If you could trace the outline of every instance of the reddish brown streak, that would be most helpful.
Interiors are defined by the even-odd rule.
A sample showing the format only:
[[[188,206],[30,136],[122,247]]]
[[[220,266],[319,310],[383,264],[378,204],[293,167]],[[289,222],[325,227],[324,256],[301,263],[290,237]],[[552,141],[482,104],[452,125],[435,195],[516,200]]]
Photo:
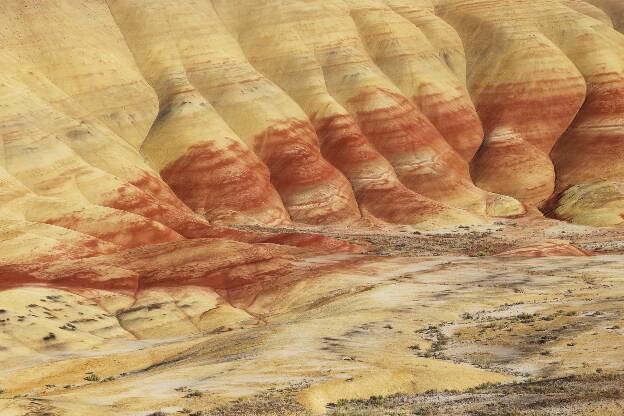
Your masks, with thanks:
[[[211,211],[230,210],[273,221],[288,222],[289,218],[276,191],[271,184],[268,170],[252,152],[233,142],[226,149],[220,149],[211,143],[198,144],[190,148],[186,154],[169,165],[160,173],[179,198],[195,211],[206,212],[209,219]]]
[[[453,147],[464,160],[470,161],[482,143],[484,134],[482,125],[476,110],[466,103],[467,99],[461,96],[449,101],[444,99],[442,93],[413,97],[413,101],[418,104],[418,106],[422,112],[435,127],[448,143]]]
[[[359,206],[381,220],[398,223],[413,223],[424,218],[424,214],[432,214],[441,212],[445,209],[443,205],[428,199],[408,189],[395,178],[393,168],[388,162],[371,144],[363,134],[351,116],[347,115],[337,115],[316,121],[318,135],[321,140],[321,147],[323,155],[335,166],[340,169],[353,185]],[[383,172],[388,176],[383,180],[369,180],[372,171]]]
[[[268,167],[271,173],[271,181],[280,194],[293,220],[311,224],[348,222],[359,219],[360,214],[350,185],[343,175],[322,157],[318,147],[318,139],[310,121],[286,120],[267,129],[255,138],[254,150]],[[316,205],[324,207],[321,209],[313,209]],[[305,203],[301,203],[301,198],[305,198]]]

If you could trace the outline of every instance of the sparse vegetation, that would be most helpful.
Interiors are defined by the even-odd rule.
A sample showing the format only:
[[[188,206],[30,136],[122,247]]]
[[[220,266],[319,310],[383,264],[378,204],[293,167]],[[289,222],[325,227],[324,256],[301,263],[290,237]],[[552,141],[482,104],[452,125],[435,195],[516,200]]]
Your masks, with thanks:
[[[620,374],[597,374],[586,376],[577,376],[504,384],[485,383],[462,392],[447,391],[443,392],[429,391],[418,395],[396,394],[383,397],[374,396],[366,400],[340,400],[328,408],[328,414],[335,416],[382,416],[393,415],[397,416],[420,415],[437,416],[458,415],[499,416],[551,416],[585,414],[583,410],[598,409],[599,403],[617,403],[616,407],[620,409],[624,406],[624,376]]]
[[[194,390],[192,391],[191,391],[183,397],[187,398],[202,397],[203,395],[202,391]]]
[[[100,377],[95,374],[91,372],[90,373],[86,373],[88,374],[84,377],[84,380],[92,382],[96,382],[100,380]]]
[[[59,329],[61,329],[69,331],[76,331],[77,327],[71,323],[67,323],[62,326],[59,327]]]
[[[514,319],[523,323],[527,323],[532,322],[535,320],[535,314],[531,314],[525,313],[523,312],[513,318],[516,318]]]
[[[427,339],[431,340],[431,345],[425,352],[420,352],[420,346],[416,345],[409,346],[409,348],[417,352],[420,356],[428,358],[438,356],[448,341],[447,337],[443,334],[439,328],[435,326],[430,326],[427,328],[415,332],[424,332]]]
[[[298,416],[309,416],[310,412],[303,407],[299,402],[297,398],[297,392],[302,388],[307,387],[306,383],[281,390],[273,390],[264,392],[250,398],[240,399],[233,402],[223,405],[211,410],[207,410],[192,416],[273,416],[279,415]]]
[[[461,318],[465,320],[470,320],[474,318],[473,315],[468,312],[464,312],[463,314],[462,312]]]

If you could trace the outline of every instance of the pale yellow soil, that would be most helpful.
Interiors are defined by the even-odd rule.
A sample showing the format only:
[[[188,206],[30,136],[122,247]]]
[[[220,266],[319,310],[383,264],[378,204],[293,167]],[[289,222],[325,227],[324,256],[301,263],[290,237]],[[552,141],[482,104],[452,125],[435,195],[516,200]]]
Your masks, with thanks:
[[[531,378],[621,372],[624,359],[624,319],[619,305],[624,297],[624,256],[524,258],[486,257],[370,257],[337,254],[304,260],[312,269],[324,267],[323,272],[281,281],[273,287],[265,287],[252,297],[253,287],[230,294],[230,305],[213,318],[220,324],[197,329],[169,324],[167,304],[147,313],[138,336],[124,329],[124,313],[109,313],[84,297],[54,289],[26,287],[0,293],[3,312],[1,316],[0,414],[12,415],[143,415],[160,410],[169,415],[185,409],[208,412],[238,399],[270,393],[291,403],[275,414],[323,413],[329,402],[402,392],[415,393],[431,390],[462,390],[485,383],[521,381]],[[75,314],[82,314],[75,330],[58,329],[67,322],[76,322]],[[43,340],[52,331],[56,339]]]

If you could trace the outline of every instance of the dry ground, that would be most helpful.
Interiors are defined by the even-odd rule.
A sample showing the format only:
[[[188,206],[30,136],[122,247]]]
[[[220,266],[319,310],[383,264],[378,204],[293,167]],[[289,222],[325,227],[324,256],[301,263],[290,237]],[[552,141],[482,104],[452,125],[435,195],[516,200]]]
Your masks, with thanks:
[[[304,261],[309,274],[288,276],[271,287],[247,288],[229,296],[227,305],[205,297],[184,295],[189,309],[204,307],[206,326],[186,329],[177,324],[167,302],[157,302],[159,294],[153,292],[142,313],[134,312],[131,320],[109,313],[90,296],[41,287],[23,287],[0,293],[0,415],[116,415],[182,414],[203,415],[305,415],[323,413],[342,415],[438,414],[495,415],[622,414],[622,372],[624,368],[624,256],[616,254],[585,257],[516,258],[464,255],[471,249],[495,240],[506,242],[489,253],[503,251],[537,239],[530,227],[506,226],[502,232],[467,230],[463,237],[452,238],[443,233],[427,235],[399,230],[395,233],[369,234],[371,252],[392,252],[393,256],[321,255]],[[614,231],[597,230],[574,237],[578,245],[620,241]],[[572,233],[571,226],[554,224],[542,229],[542,233]],[[361,241],[362,233],[357,230],[347,238]],[[117,301],[116,294],[107,294],[109,305]],[[461,246],[475,236],[476,246]],[[524,239],[512,237],[522,227]],[[422,257],[424,249],[436,252]]]
[[[314,232],[355,243],[368,245],[368,253],[387,256],[427,256],[458,255],[483,256],[492,255],[516,248],[542,242],[547,239],[565,240],[578,247],[599,254],[624,254],[624,227],[612,228],[599,228],[582,226],[544,218],[527,217],[515,219],[499,220],[490,225],[480,226],[461,226],[451,229],[434,231],[416,230],[411,227],[386,225],[381,229],[374,226],[341,228],[301,226],[270,227],[262,226],[235,226],[239,229],[274,232]]]

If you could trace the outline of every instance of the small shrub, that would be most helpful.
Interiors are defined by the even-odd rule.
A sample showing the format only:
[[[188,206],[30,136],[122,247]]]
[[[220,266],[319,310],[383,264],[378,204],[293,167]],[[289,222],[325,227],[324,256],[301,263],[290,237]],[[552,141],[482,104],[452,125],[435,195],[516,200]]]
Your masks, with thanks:
[[[524,312],[516,316],[517,319],[523,322],[532,322],[534,319],[534,315],[532,315]]]
[[[462,312],[461,318],[465,320],[469,320],[473,319],[473,315],[468,312],[464,312],[463,314]]]
[[[84,377],[84,380],[88,381],[95,382],[99,381],[100,379],[96,374],[92,373],[88,373],[87,376]]]
[[[383,396],[379,395],[373,395],[368,399],[368,403],[372,405],[381,405],[383,401]]]

